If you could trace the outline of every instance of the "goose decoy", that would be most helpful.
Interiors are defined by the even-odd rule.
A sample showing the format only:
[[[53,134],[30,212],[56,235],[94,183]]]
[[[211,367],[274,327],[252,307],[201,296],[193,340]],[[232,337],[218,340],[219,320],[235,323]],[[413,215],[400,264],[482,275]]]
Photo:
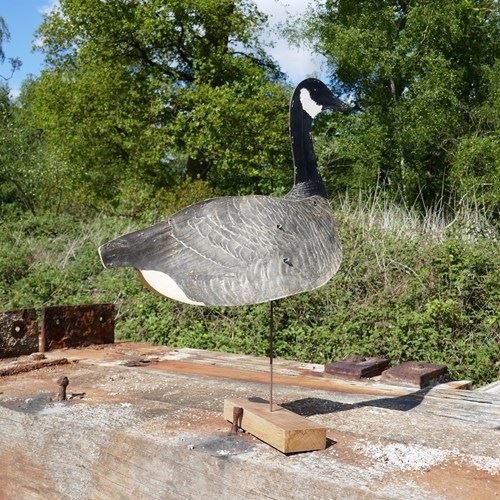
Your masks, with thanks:
[[[314,117],[324,109],[349,110],[349,106],[333,96],[330,90],[319,80],[310,78],[303,81],[295,88],[290,105],[290,130],[294,167],[294,186],[284,198],[258,195],[221,197],[206,200],[187,207],[151,227],[123,235],[99,247],[99,254],[104,267],[136,267],[146,284],[161,295],[190,304],[210,306],[234,306],[261,303],[315,289],[327,283],[339,268],[341,257],[341,245],[323,181],[317,167],[311,135],[311,127]]]

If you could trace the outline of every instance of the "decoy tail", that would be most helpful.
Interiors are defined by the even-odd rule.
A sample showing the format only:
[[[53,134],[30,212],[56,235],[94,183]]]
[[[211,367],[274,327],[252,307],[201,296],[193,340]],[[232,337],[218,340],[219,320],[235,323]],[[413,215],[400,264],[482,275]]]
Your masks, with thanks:
[[[136,231],[120,236],[109,242],[99,247],[98,251],[102,265],[106,268],[125,267],[135,267],[140,269],[144,263],[149,261],[157,251],[160,241],[169,233],[170,225],[168,221],[163,221],[148,228]]]
[[[99,257],[104,268],[127,267],[133,266],[133,261],[132,257],[135,252],[132,241],[129,241],[128,234],[123,237],[118,238],[103,245],[98,248]]]

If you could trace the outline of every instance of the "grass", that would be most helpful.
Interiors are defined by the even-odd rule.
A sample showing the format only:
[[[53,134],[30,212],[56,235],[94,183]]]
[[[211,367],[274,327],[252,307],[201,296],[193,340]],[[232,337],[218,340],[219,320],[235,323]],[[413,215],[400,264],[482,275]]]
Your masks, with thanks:
[[[394,237],[402,239],[413,238],[427,238],[435,242],[442,242],[446,239],[452,237],[462,241],[474,242],[481,238],[487,238],[498,242],[498,225],[494,224],[484,208],[475,200],[466,199],[458,200],[450,210],[450,202],[445,203],[441,201],[429,207],[424,206],[423,211],[413,206],[409,206],[403,203],[397,203],[382,196],[376,191],[370,196],[360,193],[356,198],[347,193],[333,201],[337,208],[338,217],[355,225],[362,230],[364,234],[369,235],[371,231],[382,231]]]

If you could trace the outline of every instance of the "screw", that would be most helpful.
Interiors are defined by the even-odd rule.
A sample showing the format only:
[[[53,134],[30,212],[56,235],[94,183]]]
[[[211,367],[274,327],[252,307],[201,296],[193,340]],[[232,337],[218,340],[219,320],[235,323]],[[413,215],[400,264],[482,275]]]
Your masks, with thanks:
[[[65,401],[66,399],[66,389],[69,383],[69,379],[65,376],[62,376],[56,380],[59,387],[59,391],[57,396],[55,400],[58,401]]]
[[[243,408],[239,407],[233,407],[233,421],[231,431],[230,429],[230,434],[237,434],[238,430],[241,426],[241,422],[243,414]]]

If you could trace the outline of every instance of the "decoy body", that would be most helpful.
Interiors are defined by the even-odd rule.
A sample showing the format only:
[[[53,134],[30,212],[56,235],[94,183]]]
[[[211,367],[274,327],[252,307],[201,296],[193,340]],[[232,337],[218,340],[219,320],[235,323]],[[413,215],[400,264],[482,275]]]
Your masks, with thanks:
[[[293,94],[290,106],[290,128],[295,176],[293,189],[283,198],[268,196],[247,196],[214,198],[189,206],[151,227],[120,236],[98,249],[104,267],[136,267],[148,286],[162,295],[188,304],[233,306],[259,303],[281,298],[317,288],[325,284],[338,270],[341,259],[341,246],[323,181],[318,170],[310,132],[313,118],[324,109],[329,108],[346,111],[349,107],[334,96],[323,83],[315,79],[307,79],[299,84]]]

